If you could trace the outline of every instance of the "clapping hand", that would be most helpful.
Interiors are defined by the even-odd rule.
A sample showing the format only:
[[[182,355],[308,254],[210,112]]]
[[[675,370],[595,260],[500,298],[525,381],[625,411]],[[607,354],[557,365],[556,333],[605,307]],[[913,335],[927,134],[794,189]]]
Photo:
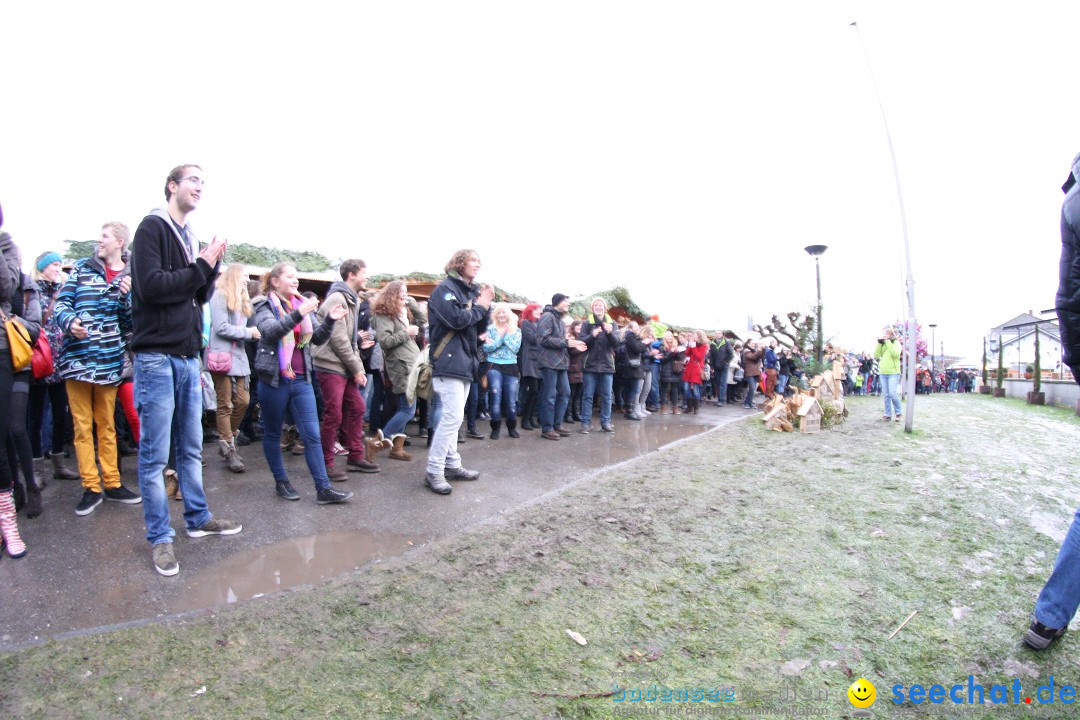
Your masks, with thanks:
[[[343,303],[335,306],[327,313],[329,318],[335,321],[344,317],[347,313],[347,308]],[[318,304],[316,300],[316,308]]]
[[[199,253],[199,257],[212,267],[216,266],[222,259],[227,249],[227,241],[224,237],[220,239],[215,235],[210,244]]]
[[[304,300],[298,308],[302,317],[307,315],[318,309],[319,303],[318,299],[314,298],[310,298]],[[345,306],[337,306],[343,308]]]

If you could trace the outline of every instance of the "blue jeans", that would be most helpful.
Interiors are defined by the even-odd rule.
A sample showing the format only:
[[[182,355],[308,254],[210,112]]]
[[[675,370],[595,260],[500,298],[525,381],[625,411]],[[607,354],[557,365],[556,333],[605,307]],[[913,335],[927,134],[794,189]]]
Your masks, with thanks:
[[[396,412],[386,424],[383,429],[385,437],[392,437],[396,434],[403,434],[409,420],[413,418],[416,408],[415,401],[411,406],[408,402],[406,394],[394,395],[396,399]]]
[[[519,377],[502,373],[494,365],[489,370],[487,375],[489,396],[488,400],[490,417],[493,422],[498,422],[505,416],[508,422],[512,420],[516,421],[517,413],[517,402],[519,383]]]
[[[746,376],[745,378],[747,382],[747,392],[743,402],[744,407],[750,408],[754,407],[754,397],[758,386],[759,376]]]
[[[262,386],[261,402],[264,433],[262,441],[264,454],[276,482],[289,480],[283,461],[280,441],[286,408],[291,409],[292,415],[305,446],[305,459],[317,489],[324,489],[330,486],[322,451],[320,427],[314,392],[310,383],[299,377],[292,379],[281,377],[276,388],[267,383]]]
[[[543,385],[543,395],[541,400],[539,416],[543,432],[550,432],[555,427],[561,427],[569,401],[570,389],[567,370],[556,370],[542,367]]]
[[[888,416],[902,414],[901,404],[899,394],[900,374],[881,374],[879,377],[881,383],[882,393],[885,399],[885,415]],[[895,407],[895,412],[890,412],[890,407]]]
[[[646,403],[655,408],[661,404],[660,397],[660,365],[657,363],[650,363],[650,371],[652,375],[652,379]]]
[[[611,418],[613,375],[607,373],[585,372],[583,376],[583,395],[581,413],[583,428],[591,425],[594,404],[593,400],[595,392],[599,389],[601,398],[600,409],[600,419],[601,425],[611,425]]]
[[[684,380],[682,384],[684,398],[688,400],[692,397],[699,402],[701,398],[702,385],[698,383],[692,383]]]
[[[1080,603],[1080,510],[1077,510],[1058,555],[1053,572],[1038,597],[1035,609],[1035,617],[1037,621],[1050,628],[1059,629],[1067,626],[1075,614]]]
[[[185,525],[189,529],[199,528],[211,519],[202,482],[202,419],[203,405],[199,359],[156,353],[139,352],[134,357],[134,393],[136,406],[141,422],[138,462],[138,477],[146,527],[146,536],[151,544],[170,543],[175,534],[170,525],[168,501],[165,494],[163,473],[169,460],[171,442],[175,441],[176,470],[183,500]]]
[[[776,392],[781,395],[785,393],[790,376],[786,374],[779,374],[778,377]]]

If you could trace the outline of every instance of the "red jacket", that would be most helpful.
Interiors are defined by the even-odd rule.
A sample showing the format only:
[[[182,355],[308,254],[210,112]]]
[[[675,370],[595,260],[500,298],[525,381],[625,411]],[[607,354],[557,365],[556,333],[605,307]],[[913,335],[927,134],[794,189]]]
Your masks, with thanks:
[[[689,382],[698,384],[702,384],[702,373],[704,366],[704,360],[708,350],[708,346],[704,344],[699,344],[694,347],[687,347],[685,354],[685,364],[682,379],[685,382]]]

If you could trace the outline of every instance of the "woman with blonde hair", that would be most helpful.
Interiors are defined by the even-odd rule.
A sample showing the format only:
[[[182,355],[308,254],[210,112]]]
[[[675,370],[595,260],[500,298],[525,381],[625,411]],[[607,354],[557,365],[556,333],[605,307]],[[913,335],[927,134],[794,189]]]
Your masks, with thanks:
[[[661,368],[660,373],[661,382],[660,401],[660,415],[665,414],[665,401],[670,401],[672,414],[681,414],[680,403],[680,390],[682,374],[684,369],[685,347],[679,344],[671,330],[664,333],[660,347]]]
[[[249,403],[249,377],[251,373],[245,344],[246,340],[258,340],[261,336],[258,328],[252,324],[253,306],[248,291],[248,277],[241,264],[231,264],[220,274],[215,284],[215,291],[210,300],[210,340],[205,352],[204,362],[213,380],[217,398],[216,427],[219,438],[219,453],[226,461],[230,470],[239,473],[245,471],[245,465],[236,448],[236,440]]]
[[[652,346],[656,341],[655,331],[651,323],[646,322],[638,331],[638,335],[645,349],[642,356],[643,382],[641,391],[636,399],[632,400],[633,410],[641,419],[650,415],[650,411],[646,409],[647,400],[651,392],[653,375],[652,371],[653,359],[658,352],[654,350]]]
[[[490,439],[498,439],[503,416],[505,417],[508,436],[515,438],[520,437],[517,428],[517,402],[519,379],[517,360],[522,340],[522,332],[517,326],[517,319],[507,303],[496,303],[493,307],[490,322],[485,333],[480,337],[484,340],[483,349],[487,362],[491,364],[487,374],[491,430]]]
[[[406,282],[395,279],[382,288],[373,303],[371,321],[377,342],[383,353],[383,372],[390,380],[394,397],[395,413],[382,429],[385,436],[391,440],[392,448],[388,457],[404,461],[411,461],[413,456],[404,449],[407,437],[404,432],[408,422],[413,417],[416,407],[415,401],[410,404],[406,392],[412,367],[419,350],[416,339],[420,332],[420,327],[426,324],[426,318],[417,304],[408,294]]]

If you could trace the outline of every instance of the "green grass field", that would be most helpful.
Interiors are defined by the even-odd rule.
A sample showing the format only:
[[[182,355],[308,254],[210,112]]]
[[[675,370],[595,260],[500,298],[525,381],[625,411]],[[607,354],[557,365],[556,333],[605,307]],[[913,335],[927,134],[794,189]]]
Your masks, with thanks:
[[[637,709],[707,711],[725,717],[791,717],[795,706],[820,708],[822,717],[852,717],[846,688],[861,676],[877,686],[874,717],[1069,717],[1069,706],[1003,705],[965,715],[968,705],[924,704],[899,708],[889,702],[893,685],[982,684],[1021,682],[1028,697],[1052,675],[1057,686],[1080,683],[1080,647],[1070,636],[1042,655],[1021,648],[1019,638],[1080,496],[1075,457],[1080,421],[1067,411],[972,395],[918,399],[915,435],[880,420],[880,399],[851,398],[848,422],[816,435],[769,433],[757,417],[742,421],[627,465],[474,531],[314,589],[288,592],[202,617],[47,644],[0,656],[0,715],[26,718],[609,718]],[[632,702],[602,695],[616,690],[646,691],[654,685],[676,689],[733,687],[733,702]],[[914,610],[919,612],[892,639],[888,637]],[[589,644],[579,646],[565,631],[582,634]]]

